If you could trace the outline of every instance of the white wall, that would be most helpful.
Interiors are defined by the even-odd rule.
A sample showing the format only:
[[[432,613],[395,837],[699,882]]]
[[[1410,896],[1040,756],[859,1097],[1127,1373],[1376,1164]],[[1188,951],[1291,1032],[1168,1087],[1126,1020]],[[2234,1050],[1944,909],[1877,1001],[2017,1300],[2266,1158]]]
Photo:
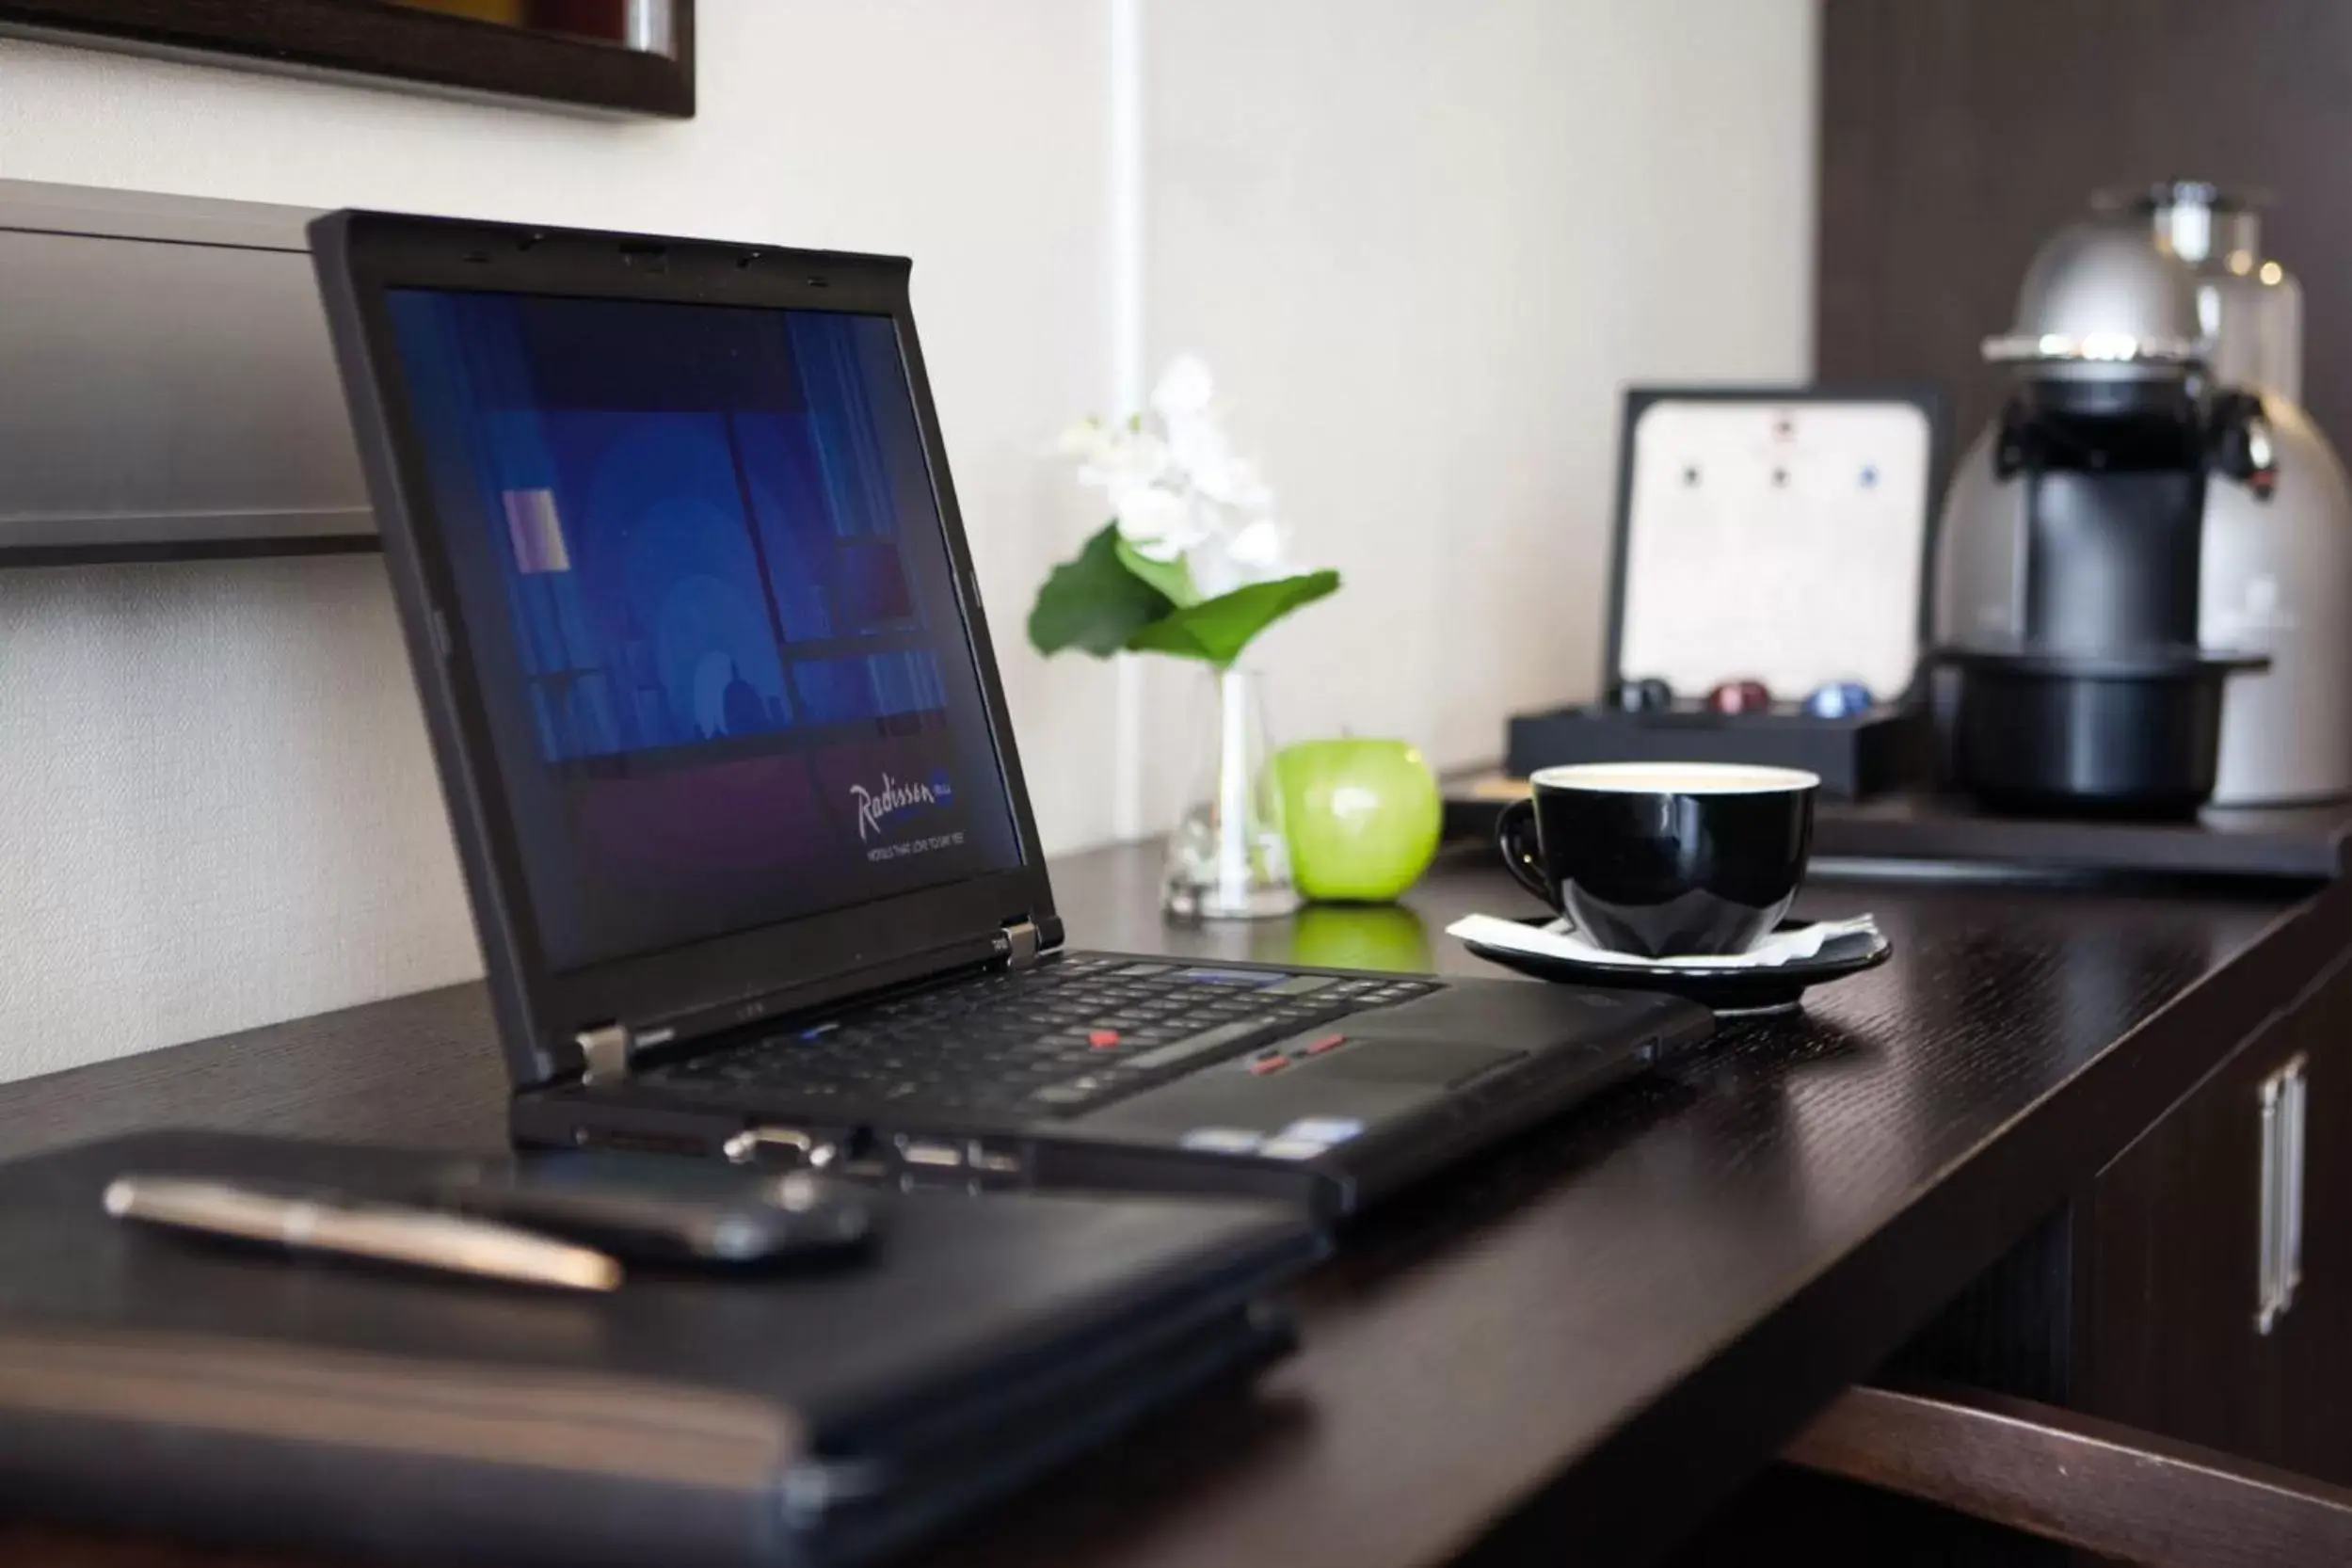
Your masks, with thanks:
[[[1268,641],[1277,724],[1292,736],[1345,725],[1413,735],[1444,762],[1492,756],[1505,711],[1591,684],[1616,385],[1634,376],[1801,375],[1808,334],[1813,0],[1145,0],[1146,352],[1199,347],[1221,368],[1239,429],[1279,483],[1305,549],[1347,569],[1349,591]],[[701,0],[702,113],[686,124],[603,122],[0,40],[0,176],[328,206],[355,203],[908,252],[927,353],[1045,835],[1059,849],[1106,837],[1113,680],[1103,667],[1031,656],[1017,632],[1037,577],[1100,520],[1039,448],[1072,413],[1103,408],[1112,368],[1106,0]],[[18,896],[0,902],[0,1077],[24,1074],[462,978],[479,968],[377,563],[344,560],[0,573],[0,859]],[[1144,821],[1164,821],[1185,755],[1152,680]]]
[[[1158,350],[1197,349],[1216,369],[1242,446],[1259,456],[1308,561],[1343,569],[1343,593],[1270,633],[1259,653],[1275,739],[1353,729],[1412,738],[1443,768],[1494,760],[1508,712],[1590,696],[1597,680],[1621,387],[1628,382],[1688,379],[1800,380],[1809,375],[1815,44],[1813,0],[1171,0],[1149,13],[1151,330]],[[1167,821],[1182,790],[1192,737],[1155,735],[1151,821]]]

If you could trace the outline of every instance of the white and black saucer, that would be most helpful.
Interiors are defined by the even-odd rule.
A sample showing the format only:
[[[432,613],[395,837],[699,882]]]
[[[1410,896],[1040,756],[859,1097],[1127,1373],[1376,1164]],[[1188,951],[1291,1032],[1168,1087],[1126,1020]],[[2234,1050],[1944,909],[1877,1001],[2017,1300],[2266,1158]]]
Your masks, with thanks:
[[[1569,956],[1500,946],[1463,934],[1465,948],[1477,956],[1534,978],[1566,984],[1666,993],[1707,1006],[1720,1016],[1756,1016],[1796,1011],[1806,989],[1880,966],[1893,954],[1892,943],[1873,927],[1828,939],[1814,955],[1767,966],[1734,961],[1717,968],[1693,958],[1666,963],[1613,956]],[[1565,932],[1565,923],[1555,917],[1535,916],[1511,922],[1546,933]],[[1783,921],[1775,935],[1802,930],[1808,922]]]

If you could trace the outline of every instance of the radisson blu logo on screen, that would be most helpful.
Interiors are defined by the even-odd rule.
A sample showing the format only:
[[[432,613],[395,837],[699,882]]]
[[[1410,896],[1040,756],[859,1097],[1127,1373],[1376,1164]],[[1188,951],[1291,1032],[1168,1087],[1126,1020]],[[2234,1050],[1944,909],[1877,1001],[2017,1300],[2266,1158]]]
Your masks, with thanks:
[[[864,842],[883,832],[886,823],[908,811],[945,807],[952,804],[953,787],[945,770],[936,771],[928,781],[900,781],[885,771],[876,788],[853,783],[851,790],[860,840]]]

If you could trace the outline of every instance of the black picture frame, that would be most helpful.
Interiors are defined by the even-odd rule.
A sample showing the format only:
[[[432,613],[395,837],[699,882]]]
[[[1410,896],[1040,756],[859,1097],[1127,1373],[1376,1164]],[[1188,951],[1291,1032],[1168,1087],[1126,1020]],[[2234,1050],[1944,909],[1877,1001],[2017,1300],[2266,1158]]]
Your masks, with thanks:
[[[598,113],[691,119],[696,110],[694,0],[671,0],[671,50],[661,54],[369,0],[0,0],[0,34],[335,78],[398,82],[453,95],[555,104]]]

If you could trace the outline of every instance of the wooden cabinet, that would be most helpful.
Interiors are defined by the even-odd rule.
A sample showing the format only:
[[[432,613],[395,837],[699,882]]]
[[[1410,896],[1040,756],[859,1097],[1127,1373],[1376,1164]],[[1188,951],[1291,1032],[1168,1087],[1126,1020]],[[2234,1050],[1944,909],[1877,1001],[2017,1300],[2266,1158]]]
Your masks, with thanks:
[[[2283,1463],[2290,1391],[2289,1351],[2311,1304],[2301,1293],[2266,1335],[2258,1327],[2263,1228],[2264,1084],[2295,1056],[2293,1016],[2281,1013],[2232,1055],[2218,1070],[2104,1172],[2075,1218],[2081,1298],[2073,1325],[2075,1374],[2069,1402],[2091,1414],[2253,1458]]]
[[[2271,1013],[2195,1088],[2097,1176],[2089,1192],[2051,1217],[1970,1286],[1882,1370],[1887,1379],[1923,1378],[1987,1388],[2072,1408],[2344,1485],[2352,1485],[2352,960],[2342,960]],[[1816,1560],[1901,1563],[1920,1568],[2071,1568],[2085,1560],[2063,1546],[1854,1483],[1780,1468],[1752,1486],[1673,1560],[1678,1568],[1753,1562],[1762,1542],[1784,1543]],[[2304,1088],[2300,1277],[2290,1303],[2263,1328],[2264,1240],[2296,1161],[2275,1142],[2271,1203],[2265,1215],[2264,1087],[2299,1062]]]
[[[2210,1078],[2105,1169],[2073,1216],[2075,1302],[2068,1402],[2087,1412],[2344,1484],[2352,1478],[2352,967],[2339,965],[2261,1026]],[[2299,1270],[2291,1296],[2264,1321],[2264,1283],[2294,1264],[2299,1227]]]
[[[2301,1279],[2296,1300],[2276,1329],[2291,1386],[2284,1400],[2282,1464],[2320,1479],[2352,1486],[2352,963],[2328,975],[2297,1008],[2291,1024],[2293,1043],[2307,1062],[2309,1105],[2302,1224]]]

